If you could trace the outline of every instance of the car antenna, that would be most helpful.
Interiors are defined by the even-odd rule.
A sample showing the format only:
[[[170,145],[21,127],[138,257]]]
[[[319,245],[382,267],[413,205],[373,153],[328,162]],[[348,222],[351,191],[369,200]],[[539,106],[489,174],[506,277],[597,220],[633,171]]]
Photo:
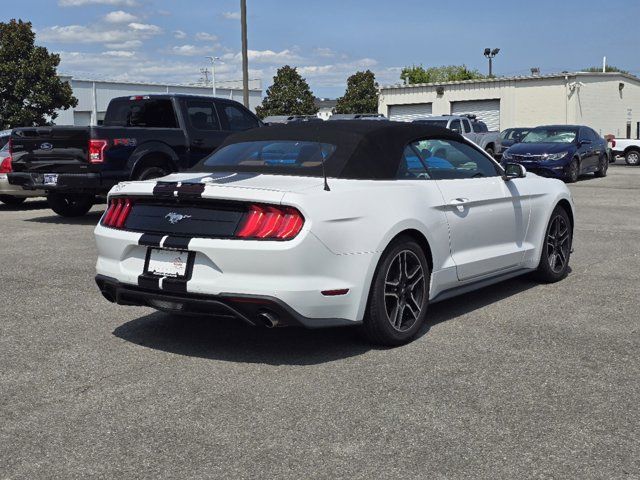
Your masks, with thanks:
[[[324,168],[324,156],[322,153],[322,149],[320,149],[320,162],[322,165],[322,178],[324,178],[324,191],[326,192],[330,192],[331,190],[329,187],[329,182],[327,182],[327,172]],[[318,139],[316,136],[316,141],[318,141]],[[316,131],[317,133],[317,128]]]
[[[325,172],[324,156],[320,152],[321,160],[322,170],[324,182],[324,190],[326,191],[330,191],[330,190],[327,179],[326,170]]]

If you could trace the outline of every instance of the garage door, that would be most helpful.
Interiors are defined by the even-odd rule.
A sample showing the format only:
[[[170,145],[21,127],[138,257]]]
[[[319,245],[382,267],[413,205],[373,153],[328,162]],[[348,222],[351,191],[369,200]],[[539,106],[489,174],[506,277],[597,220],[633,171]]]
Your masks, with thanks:
[[[500,130],[500,99],[495,99],[491,100],[463,101],[451,102],[451,114],[473,114],[477,116],[477,118],[487,124],[489,130],[496,131]]]
[[[427,117],[431,115],[432,111],[432,103],[423,103],[421,104],[389,105],[389,119],[397,121],[410,121]]]

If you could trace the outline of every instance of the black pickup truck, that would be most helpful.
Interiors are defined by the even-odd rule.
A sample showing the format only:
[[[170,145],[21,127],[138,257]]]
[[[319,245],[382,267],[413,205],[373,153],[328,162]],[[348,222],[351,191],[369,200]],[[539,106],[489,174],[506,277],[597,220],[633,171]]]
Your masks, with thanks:
[[[46,190],[49,207],[60,216],[80,216],[88,212],[98,197],[105,195],[111,187],[121,181],[152,179],[189,168],[218,147],[229,134],[261,126],[261,121],[241,104],[235,101],[211,97],[175,94],[161,95],[141,95],[115,98],[110,102],[102,125],[87,127],[61,126],[19,128],[13,130],[11,137],[12,153],[12,172],[8,176],[9,183],[30,190]]]

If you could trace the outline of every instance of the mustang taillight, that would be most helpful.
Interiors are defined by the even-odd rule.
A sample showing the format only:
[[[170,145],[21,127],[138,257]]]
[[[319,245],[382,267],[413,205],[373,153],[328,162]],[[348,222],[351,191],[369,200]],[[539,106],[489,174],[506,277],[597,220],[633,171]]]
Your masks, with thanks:
[[[131,200],[126,198],[110,199],[109,205],[102,219],[102,225],[108,227],[122,229],[124,225],[133,205]]]
[[[104,152],[108,147],[108,141],[101,139],[90,139],[88,147],[88,158],[90,163],[104,163]]]
[[[266,205],[251,205],[248,212],[245,215],[235,236],[239,238],[252,239],[262,239],[289,240],[295,237],[300,231],[304,223],[304,218],[298,210],[292,207],[285,207]]]

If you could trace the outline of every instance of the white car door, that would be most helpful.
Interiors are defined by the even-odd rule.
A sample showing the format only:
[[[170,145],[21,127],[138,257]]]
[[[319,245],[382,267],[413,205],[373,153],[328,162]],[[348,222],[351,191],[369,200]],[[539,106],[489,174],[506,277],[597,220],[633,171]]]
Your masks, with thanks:
[[[485,154],[466,144],[451,140],[426,140],[417,143],[416,147],[422,154],[428,168],[429,174],[435,181],[443,196],[445,213],[450,230],[450,241],[452,258],[456,265],[458,280],[465,281],[518,268],[522,263],[525,250],[524,242],[530,213],[529,198],[521,196],[514,182],[505,182],[495,163],[487,158]]]

